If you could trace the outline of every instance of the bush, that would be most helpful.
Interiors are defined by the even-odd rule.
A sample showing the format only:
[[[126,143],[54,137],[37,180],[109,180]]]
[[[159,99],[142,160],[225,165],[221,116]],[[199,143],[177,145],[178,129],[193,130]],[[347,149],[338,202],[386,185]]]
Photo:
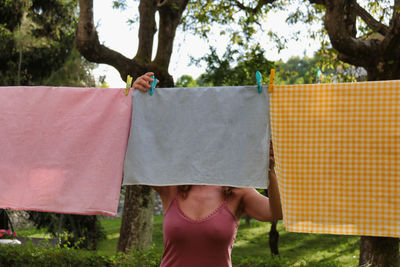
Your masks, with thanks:
[[[49,233],[55,238],[60,233],[60,238],[63,245],[67,245],[70,247],[76,247],[94,250],[97,250],[97,244],[100,240],[105,239],[105,234],[100,222],[96,216],[92,215],[79,215],[63,214],[29,211],[29,218],[34,224],[37,229],[46,228]],[[58,233],[59,229],[63,232]],[[58,228],[61,224],[61,229]]]
[[[153,248],[145,251],[136,251],[130,254],[124,254],[120,253],[114,256],[107,256],[91,251],[66,248],[36,247],[31,244],[23,246],[0,246],[0,266],[84,266],[124,266],[151,267],[160,265],[160,255],[156,253]]]

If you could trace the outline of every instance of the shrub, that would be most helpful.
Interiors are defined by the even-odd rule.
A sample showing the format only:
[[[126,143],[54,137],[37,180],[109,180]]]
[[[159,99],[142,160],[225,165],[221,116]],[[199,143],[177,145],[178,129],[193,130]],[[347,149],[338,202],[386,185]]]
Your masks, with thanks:
[[[36,247],[31,244],[21,246],[0,246],[0,266],[44,266],[42,267],[51,266],[118,266],[151,267],[160,265],[160,254],[155,253],[154,249],[143,251],[135,251],[130,254],[124,254],[120,253],[114,256],[108,256],[95,252],[91,251],[60,247],[56,248],[46,247]]]
[[[54,237],[57,237],[59,233],[62,244],[72,247],[76,247],[94,250],[97,250],[97,243],[101,240],[105,238],[105,233],[97,217],[93,215],[79,215],[63,214],[29,211],[29,218],[34,224],[37,229],[46,228],[49,233]],[[58,229],[60,225],[62,229]],[[57,231],[62,230],[60,233]]]

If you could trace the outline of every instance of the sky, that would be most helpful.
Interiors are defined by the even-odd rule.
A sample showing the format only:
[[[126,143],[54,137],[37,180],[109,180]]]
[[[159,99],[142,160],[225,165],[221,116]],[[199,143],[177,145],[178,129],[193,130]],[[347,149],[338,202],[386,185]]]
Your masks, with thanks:
[[[260,32],[256,37],[265,50],[267,59],[272,61],[281,60],[285,61],[292,56],[298,56],[302,57],[305,53],[310,58],[319,47],[318,41],[313,40],[307,37],[308,29],[301,25],[293,26],[287,25],[284,20],[287,14],[280,12],[275,13],[269,13],[268,17],[262,25],[265,32]],[[94,1],[94,21],[97,26],[100,42],[112,49],[117,51],[125,56],[129,58],[133,58],[137,51],[138,33],[138,24],[131,26],[126,21],[138,12],[138,2],[131,3],[125,11],[115,10],[112,7],[112,1]],[[204,40],[197,36],[184,32],[178,27],[174,43],[174,47],[169,68],[169,73],[173,76],[175,81],[184,74],[189,75],[196,79],[201,73],[205,72],[204,66],[189,66],[191,56],[195,58],[199,58],[209,52],[209,44],[213,45],[217,47],[217,52],[222,55],[228,43],[228,37],[221,36],[217,33],[211,34],[208,40]],[[299,41],[290,41],[287,48],[279,52],[272,41],[265,37],[266,32],[271,29],[284,36],[290,36],[295,30],[300,29],[303,34]],[[94,76],[106,75],[106,81],[109,86],[113,88],[126,87],[118,72],[111,66],[104,64],[100,64],[94,71]],[[157,39],[155,38],[153,51],[156,51]]]

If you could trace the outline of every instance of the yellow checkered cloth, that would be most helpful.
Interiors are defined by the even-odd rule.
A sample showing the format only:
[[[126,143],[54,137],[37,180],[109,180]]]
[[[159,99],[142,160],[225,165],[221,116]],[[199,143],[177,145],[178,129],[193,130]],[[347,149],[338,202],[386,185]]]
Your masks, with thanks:
[[[288,231],[302,232],[400,237],[400,81],[381,81],[375,82],[274,86],[271,96],[271,110],[272,134],[276,165],[276,172],[281,193],[285,225]]]

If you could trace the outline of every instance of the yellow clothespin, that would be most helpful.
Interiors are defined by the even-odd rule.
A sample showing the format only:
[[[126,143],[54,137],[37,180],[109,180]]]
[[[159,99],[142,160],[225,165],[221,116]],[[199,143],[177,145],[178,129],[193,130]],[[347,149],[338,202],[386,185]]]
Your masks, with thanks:
[[[275,70],[276,69],[271,69],[269,81],[269,85],[268,90],[271,94],[274,86]]]
[[[129,75],[127,77],[126,84],[125,95],[128,95],[129,93],[129,91],[131,87],[133,78]]]

